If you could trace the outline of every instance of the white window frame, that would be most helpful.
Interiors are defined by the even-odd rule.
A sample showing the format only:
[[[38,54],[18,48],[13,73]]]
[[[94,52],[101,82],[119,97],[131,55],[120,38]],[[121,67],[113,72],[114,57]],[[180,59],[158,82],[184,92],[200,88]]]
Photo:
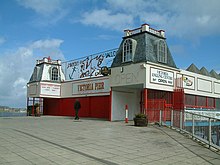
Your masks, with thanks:
[[[59,78],[58,69],[57,67],[53,67],[51,70],[51,80],[54,81],[58,81]]]
[[[157,44],[157,58],[158,62],[165,63],[167,63],[167,48],[166,44],[164,40],[159,40]]]
[[[133,59],[136,47],[136,41],[132,39],[128,38],[130,39],[126,39],[123,44],[123,51],[122,58],[122,62],[129,62],[133,61]]]

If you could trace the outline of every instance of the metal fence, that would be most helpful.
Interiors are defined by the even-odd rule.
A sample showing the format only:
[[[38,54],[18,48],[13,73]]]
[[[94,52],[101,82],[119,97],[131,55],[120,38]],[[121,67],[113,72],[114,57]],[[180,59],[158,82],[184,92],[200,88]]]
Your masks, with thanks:
[[[220,150],[220,119],[216,118],[217,117],[212,117],[205,115],[199,114],[192,111],[190,111],[190,112],[186,110],[180,111],[171,110],[171,115],[169,120],[164,119],[163,111],[160,111],[160,117],[159,121],[161,125],[165,125],[178,130],[181,132],[187,133],[191,137],[202,142],[210,147],[213,147],[219,150]]]

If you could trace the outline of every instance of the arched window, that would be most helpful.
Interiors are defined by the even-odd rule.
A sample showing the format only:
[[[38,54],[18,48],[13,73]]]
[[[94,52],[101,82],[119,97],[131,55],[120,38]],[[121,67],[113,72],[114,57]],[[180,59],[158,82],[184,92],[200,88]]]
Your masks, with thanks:
[[[167,49],[166,44],[164,40],[159,40],[158,44],[157,45],[157,58],[158,62],[165,63],[167,63]]]
[[[51,76],[51,80],[54,81],[58,81],[58,69],[55,67],[52,68]]]
[[[37,81],[37,76],[38,78],[37,72],[38,74],[37,69],[38,71],[37,67],[34,68],[33,79],[31,80],[36,81]]]
[[[123,44],[123,53],[122,62],[129,62],[133,60],[134,53],[136,46],[136,44],[135,40],[130,39],[126,39]]]

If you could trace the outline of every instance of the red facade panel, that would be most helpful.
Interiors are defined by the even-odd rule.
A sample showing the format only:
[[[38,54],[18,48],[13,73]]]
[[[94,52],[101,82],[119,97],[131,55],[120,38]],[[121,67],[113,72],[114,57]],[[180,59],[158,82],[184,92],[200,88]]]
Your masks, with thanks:
[[[60,113],[60,99],[54,99],[48,98],[44,98],[43,107],[43,114],[46,115],[59,115]]]
[[[184,100],[185,102],[184,97],[184,90],[182,89],[175,89],[174,92],[174,102],[173,106],[174,110],[184,110],[184,104],[185,106]]]
[[[79,117],[83,117],[102,118],[109,119],[110,110],[110,101],[109,97],[111,96],[93,96],[95,97],[91,97],[71,98],[56,99],[52,98],[44,98],[44,115],[48,115],[65,116],[75,116],[74,103],[76,99],[80,99],[79,100],[81,104],[81,108],[79,112]]]
[[[90,104],[91,105],[90,108],[91,112],[90,110],[90,116],[96,118],[109,118],[110,104],[109,100],[109,96],[101,96],[99,97],[91,97]]]

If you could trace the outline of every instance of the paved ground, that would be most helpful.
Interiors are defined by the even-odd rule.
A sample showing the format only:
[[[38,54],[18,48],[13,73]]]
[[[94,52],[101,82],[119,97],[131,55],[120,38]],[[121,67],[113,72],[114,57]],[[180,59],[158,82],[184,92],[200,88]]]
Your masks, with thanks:
[[[0,164],[26,165],[31,164],[35,164],[46,165],[50,164],[71,165],[80,164],[97,165],[101,164],[114,165],[118,164],[122,165],[132,164],[130,165],[147,164],[160,165],[175,164],[182,165],[197,164],[201,165],[210,164],[220,165],[220,154],[212,151],[204,147],[173,130],[165,127],[152,126],[144,127],[134,127],[132,122],[127,124],[123,122],[113,122],[88,119],[81,119],[81,121],[73,121],[73,118],[63,117],[55,117],[43,116],[41,117],[24,117],[0,118]]]

